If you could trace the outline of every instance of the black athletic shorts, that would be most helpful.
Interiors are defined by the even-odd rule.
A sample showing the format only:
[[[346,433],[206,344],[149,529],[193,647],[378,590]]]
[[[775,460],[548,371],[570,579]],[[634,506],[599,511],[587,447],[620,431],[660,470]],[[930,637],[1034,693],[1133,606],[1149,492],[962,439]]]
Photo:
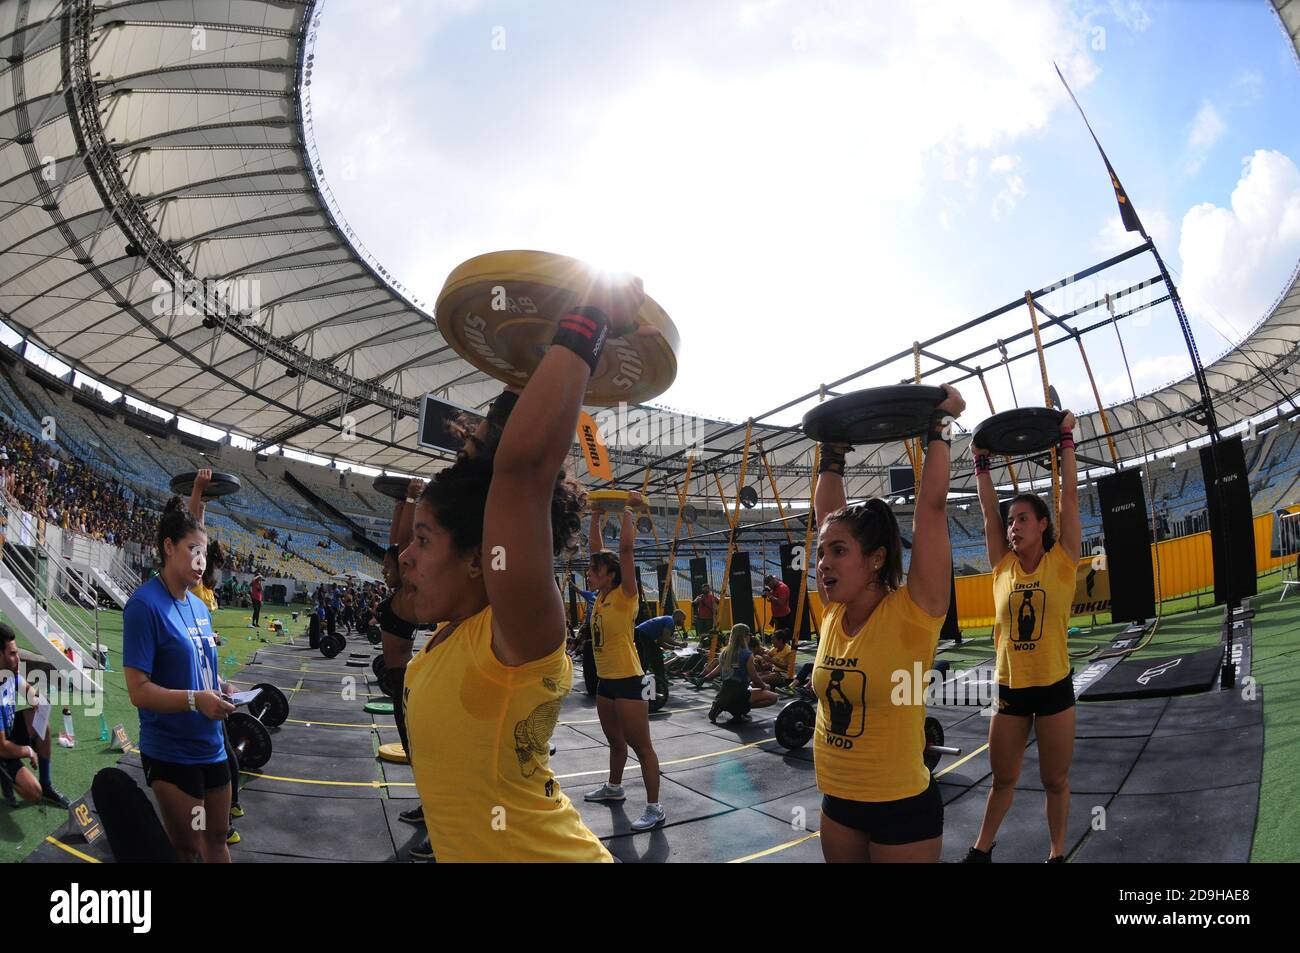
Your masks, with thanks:
[[[1034,686],[1015,689],[999,684],[998,689],[998,705],[997,714],[1012,715],[1022,717],[1055,715],[1071,708],[1076,704],[1071,674],[1050,686]]]
[[[28,732],[26,716],[22,710],[15,714],[13,730],[5,736],[9,742],[17,745],[34,747],[33,742]],[[0,759],[0,767],[10,782],[14,781],[19,770],[24,767],[30,767],[30,762],[23,759]]]
[[[697,635],[704,635],[712,633],[714,629],[714,617],[704,618],[696,618],[696,631]]]
[[[643,693],[649,685],[649,679],[654,676],[645,675],[614,679],[599,678],[597,688],[597,696],[615,700],[640,700],[648,701]]]
[[[175,763],[158,760],[141,753],[141,760],[147,783],[151,786],[157,781],[169,782],[191,797],[202,801],[207,791],[230,785],[231,781],[227,759],[223,751],[223,760],[214,763],[197,765]]]
[[[751,708],[749,684],[738,680],[728,679],[722,682],[713,705],[719,711],[724,711],[737,716],[749,713]]]
[[[893,801],[877,802],[861,802],[824,795],[821,810],[823,815],[842,825],[867,834],[873,842],[883,845],[903,845],[942,836],[944,807],[937,783],[932,777],[928,788],[918,795]]]

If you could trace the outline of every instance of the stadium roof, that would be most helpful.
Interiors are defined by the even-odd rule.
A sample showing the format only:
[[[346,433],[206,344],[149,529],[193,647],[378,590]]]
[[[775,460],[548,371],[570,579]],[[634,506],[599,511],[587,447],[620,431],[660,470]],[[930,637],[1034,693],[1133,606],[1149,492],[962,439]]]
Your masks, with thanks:
[[[264,0],[23,0],[0,5],[0,195],[0,317],[17,332],[77,369],[139,399],[256,440],[391,470],[425,471],[431,458],[415,446],[416,399],[436,391],[465,406],[480,407],[500,389],[450,351],[427,310],[369,255],[336,211],[311,140],[313,1]],[[1294,282],[1242,345],[1205,369],[1223,424],[1268,411],[1300,391],[1295,345],[1300,337],[1300,283]],[[1197,433],[1183,416],[1200,402],[1190,378],[1110,410],[1119,428],[1142,427],[1150,449],[1184,443]],[[807,495],[806,441],[791,441],[789,430],[759,425],[770,452],[784,494]],[[171,291],[159,279],[214,279],[225,304],[188,315],[166,307]],[[710,451],[739,445],[736,426],[705,421]],[[1273,0],[1293,43],[1300,42],[1300,0]],[[617,475],[640,481],[637,467],[659,458],[651,453],[616,454]],[[1143,452],[1135,429],[1121,435],[1121,456],[1132,460]],[[851,495],[881,492],[879,472],[851,484]],[[873,466],[907,459],[897,444],[872,454]],[[1084,436],[1100,432],[1094,413],[1083,421]]]

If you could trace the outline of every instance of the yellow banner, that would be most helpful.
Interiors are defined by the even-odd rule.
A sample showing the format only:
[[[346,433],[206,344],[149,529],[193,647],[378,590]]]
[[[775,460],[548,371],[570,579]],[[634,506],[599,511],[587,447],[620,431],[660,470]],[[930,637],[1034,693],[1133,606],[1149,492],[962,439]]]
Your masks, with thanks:
[[[1110,611],[1111,606],[1108,569],[1094,569],[1094,560],[1087,559],[1079,562],[1076,568],[1076,587],[1072,605],[1072,615],[1085,615]]]
[[[600,437],[598,428],[592,417],[585,412],[581,412],[578,428],[578,441],[581,446],[585,456],[589,472],[594,477],[605,480],[613,480],[612,469],[607,450]]]

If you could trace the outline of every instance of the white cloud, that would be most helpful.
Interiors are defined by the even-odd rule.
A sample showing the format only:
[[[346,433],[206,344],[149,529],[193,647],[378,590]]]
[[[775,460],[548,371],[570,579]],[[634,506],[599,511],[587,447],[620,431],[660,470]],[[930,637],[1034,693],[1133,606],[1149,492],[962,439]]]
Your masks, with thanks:
[[[1142,238],[1138,233],[1126,231],[1118,212],[1110,216],[1099,230],[1096,237],[1096,249],[1109,257],[1141,244]],[[1174,237],[1174,228],[1169,218],[1162,209],[1155,208],[1139,209],[1139,216],[1148,233],[1159,248],[1168,248],[1172,246]]]
[[[1188,176],[1194,176],[1203,165],[1213,145],[1221,138],[1227,127],[1212,103],[1205,100],[1191,123],[1187,144],[1188,159],[1185,166]]]
[[[1202,105],[1192,123],[1192,128],[1188,141],[1188,148],[1192,150],[1205,150],[1211,147],[1221,137],[1226,127],[1212,103],[1207,100]]]
[[[1281,290],[1276,275],[1289,275],[1300,254],[1300,172],[1291,158],[1274,150],[1259,150],[1243,161],[1243,173],[1231,195],[1230,209],[1207,203],[1196,205],[1184,215],[1179,250],[1184,269],[1180,290],[1190,315],[1221,329],[1235,341],[1263,317]]]
[[[1020,156],[998,155],[991,160],[989,166],[989,176],[1002,176],[1002,186],[994,199],[993,210],[994,220],[1000,220],[1012,211],[1018,202],[1027,192],[1021,172],[1022,161]]]
[[[1150,25],[1151,19],[1144,7],[1138,0],[1129,0],[1125,2],[1121,0],[1111,0],[1111,10],[1116,19],[1131,30],[1138,33],[1145,31]]]
[[[1247,102],[1252,102],[1258,99],[1262,93],[1265,81],[1261,72],[1257,70],[1245,70],[1233,83],[1232,88],[1241,92]]]

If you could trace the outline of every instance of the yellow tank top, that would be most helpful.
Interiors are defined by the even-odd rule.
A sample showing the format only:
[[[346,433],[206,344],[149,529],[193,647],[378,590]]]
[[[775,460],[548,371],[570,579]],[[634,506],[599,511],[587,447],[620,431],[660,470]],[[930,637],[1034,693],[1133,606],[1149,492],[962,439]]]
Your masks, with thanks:
[[[1014,552],[1008,553],[993,571],[993,588],[997,622],[994,631],[997,679],[1000,684],[1013,689],[1052,685],[1068,676],[1070,671],[1067,642],[1068,626],[1076,584],[1076,565],[1057,545],[1045,553],[1034,573],[1025,573]]]
[[[405,671],[404,698],[412,767],[435,857],[440,862],[613,862],[610,854],[584,823],[568,797],[562,792],[549,764],[549,741],[572,682],[572,666],[562,644],[550,656],[515,668],[501,664],[491,649],[492,608],[488,607],[461,623],[445,641],[416,655]]]
[[[814,759],[818,786],[824,794],[855,801],[880,802],[912,797],[927,789],[931,777],[923,762],[925,705],[924,675],[931,667],[944,616],[929,616],[912,601],[905,586],[885,597],[856,636],[849,640],[843,628],[844,603],[829,603],[823,616],[812,686],[819,700],[814,739]],[[899,672],[906,674],[906,693],[897,687]]]
[[[639,605],[637,595],[627,595],[620,586],[594,602],[591,627],[593,648],[598,677],[609,680],[644,676],[634,641],[634,625]]]

